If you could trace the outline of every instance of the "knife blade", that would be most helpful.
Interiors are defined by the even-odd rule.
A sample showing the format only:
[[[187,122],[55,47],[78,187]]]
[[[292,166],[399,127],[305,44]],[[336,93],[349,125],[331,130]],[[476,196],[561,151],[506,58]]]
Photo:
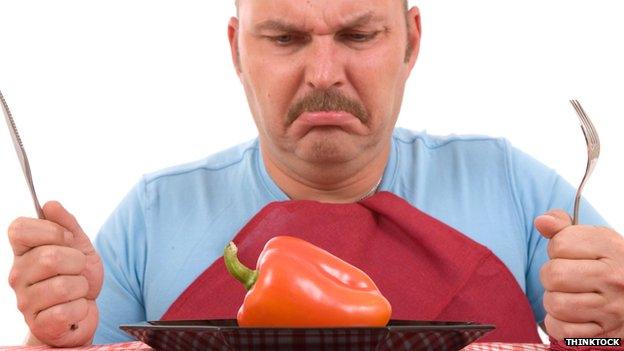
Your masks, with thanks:
[[[24,147],[11,112],[1,91],[0,92],[0,99],[4,116],[18,157],[20,164],[32,197],[38,218],[45,219],[43,212],[38,200],[34,186],[31,173],[30,166]]]

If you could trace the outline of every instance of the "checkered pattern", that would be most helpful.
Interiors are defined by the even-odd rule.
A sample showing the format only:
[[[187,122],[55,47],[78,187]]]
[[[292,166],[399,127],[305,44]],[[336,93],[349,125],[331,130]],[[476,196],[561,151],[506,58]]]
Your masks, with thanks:
[[[100,345],[80,348],[66,349],[53,349],[45,346],[37,347],[25,347],[21,346],[11,347],[0,347],[0,351],[35,351],[48,350],[52,351],[65,350],[96,351],[128,351],[132,350],[139,351],[155,351],[147,345],[137,341],[138,342],[112,344],[106,345]],[[463,349],[463,351],[548,351],[548,345],[530,344],[516,344],[494,343],[474,343]],[[169,350],[181,350],[181,347],[175,346]]]
[[[549,350],[549,346],[541,344],[531,344],[509,343],[473,343],[461,351],[545,351]]]
[[[381,350],[386,350],[391,351],[395,350],[432,351],[454,351],[462,348],[477,339],[486,332],[482,330],[459,330],[457,331],[434,331],[404,332],[395,331],[389,334]]]
[[[127,332],[157,350],[222,351],[235,351],[316,350],[399,351],[454,351],[459,350],[485,334],[486,329],[429,330],[425,329],[394,328],[310,329],[302,329],[292,328],[288,329],[226,328],[216,328],[212,329],[188,327],[164,330],[148,326],[146,327],[121,327]]]
[[[92,351],[154,351],[151,347],[141,342],[135,341],[137,342],[130,342],[113,344],[105,345],[95,345],[86,347],[74,348],[52,348],[48,346],[34,346],[28,347],[20,346],[4,347],[0,346],[0,351],[40,351],[45,350],[56,351],[69,350]]]
[[[170,330],[134,329],[128,332],[136,338],[151,346],[156,350],[187,350],[191,351],[200,350],[232,350],[220,334],[213,331],[198,330],[188,329],[183,331],[175,330]]]

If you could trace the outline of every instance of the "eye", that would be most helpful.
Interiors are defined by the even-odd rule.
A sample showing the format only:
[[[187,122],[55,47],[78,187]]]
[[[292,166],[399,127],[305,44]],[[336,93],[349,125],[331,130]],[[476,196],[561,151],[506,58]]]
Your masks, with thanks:
[[[354,32],[350,33],[345,33],[341,34],[341,37],[345,40],[347,40],[353,42],[365,42],[369,41],[373,39],[377,36],[378,32],[368,33],[363,33]]]
[[[302,43],[306,41],[306,36],[304,35],[294,34],[290,33],[292,34],[283,34],[272,36],[268,36],[267,38],[271,41],[278,46],[287,46],[294,45],[300,43]]]
[[[293,35],[288,34],[284,34],[286,35],[283,35],[272,37],[273,41],[279,44],[283,45],[291,43],[294,40]]]

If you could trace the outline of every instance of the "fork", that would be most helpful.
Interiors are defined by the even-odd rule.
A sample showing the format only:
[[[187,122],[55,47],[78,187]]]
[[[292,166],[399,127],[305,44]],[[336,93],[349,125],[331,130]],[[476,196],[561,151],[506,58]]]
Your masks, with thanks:
[[[597,163],[600,152],[600,140],[597,132],[593,124],[582,107],[578,100],[570,100],[571,103],[579,116],[581,128],[585,138],[587,146],[587,163],[585,173],[579,186],[576,193],[574,208],[573,225],[577,225],[579,220],[579,208],[581,197],[581,193],[588,179],[592,173]]]

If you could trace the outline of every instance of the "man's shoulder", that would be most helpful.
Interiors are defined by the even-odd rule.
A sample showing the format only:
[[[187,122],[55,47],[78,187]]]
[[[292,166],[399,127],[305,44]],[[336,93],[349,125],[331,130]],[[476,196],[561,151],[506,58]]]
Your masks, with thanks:
[[[393,140],[397,172],[403,173],[408,178],[430,176],[432,181],[439,182],[447,178],[452,182],[457,182],[457,178],[468,179],[479,179],[486,176],[504,181],[508,176],[514,149],[506,139],[481,135],[460,135],[454,134],[442,136],[429,134],[425,132],[418,132],[397,128],[393,134]]]
[[[480,178],[493,177],[509,182],[515,183],[517,179],[527,180],[542,179],[554,179],[556,172],[532,156],[513,146],[507,138],[478,135],[457,135],[453,134],[444,136],[431,135],[426,132],[416,132],[401,128],[397,128],[393,134],[393,138],[397,152],[400,156],[398,163],[407,173],[411,170],[422,172],[431,172],[437,181],[441,173],[452,174],[456,177],[463,175]],[[419,167],[414,167],[415,161]]]
[[[488,136],[484,135],[461,134],[438,135],[430,134],[425,131],[415,131],[403,128],[395,128],[393,135],[394,142],[401,146],[422,148],[433,151],[447,151],[451,150],[455,152],[467,152],[469,153],[481,151],[485,149],[494,149],[499,151],[508,152],[510,147],[509,143],[505,138]]]
[[[144,177],[145,183],[150,183],[165,179],[192,177],[194,175],[218,174],[223,173],[243,167],[244,168],[248,166],[252,160],[256,152],[259,151],[257,138],[215,153],[198,160],[177,165],[146,174]]]

